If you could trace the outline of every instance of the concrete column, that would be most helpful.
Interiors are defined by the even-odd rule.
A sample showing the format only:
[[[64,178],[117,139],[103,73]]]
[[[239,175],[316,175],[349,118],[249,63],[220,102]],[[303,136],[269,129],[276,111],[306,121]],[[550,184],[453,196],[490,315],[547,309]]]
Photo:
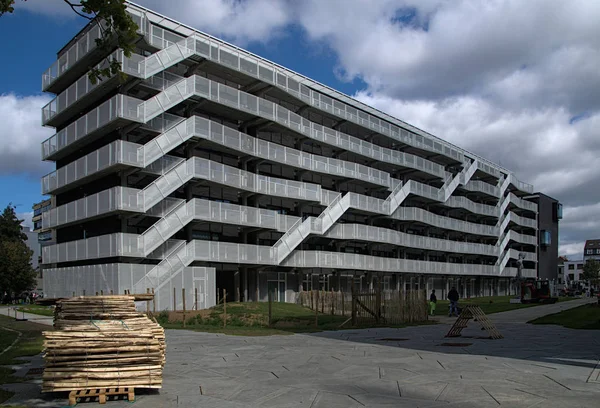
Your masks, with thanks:
[[[241,292],[240,277],[240,270],[238,269],[239,270],[234,273],[234,296],[233,296],[236,302],[237,302],[241,301],[239,297]]]
[[[444,299],[446,298],[449,292],[449,279],[446,275],[446,277],[444,277],[445,285],[445,291],[443,295]]]

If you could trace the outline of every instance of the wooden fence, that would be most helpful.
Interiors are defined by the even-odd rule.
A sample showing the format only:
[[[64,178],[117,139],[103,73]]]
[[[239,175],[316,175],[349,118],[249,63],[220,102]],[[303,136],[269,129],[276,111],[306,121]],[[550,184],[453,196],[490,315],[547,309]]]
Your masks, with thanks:
[[[299,304],[324,314],[347,316],[351,318],[353,326],[368,324],[395,325],[428,320],[428,305],[426,291],[391,291],[376,288],[368,291],[351,291],[350,293],[342,291],[304,291],[299,293]]]

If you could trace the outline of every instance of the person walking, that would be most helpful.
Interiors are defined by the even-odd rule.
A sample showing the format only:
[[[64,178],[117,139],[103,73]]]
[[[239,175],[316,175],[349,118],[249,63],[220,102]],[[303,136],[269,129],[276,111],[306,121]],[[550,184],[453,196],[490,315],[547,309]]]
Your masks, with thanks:
[[[430,297],[430,314],[432,317],[435,313],[436,308],[437,298],[435,294],[435,290],[436,289],[432,290]]]
[[[454,313],[458,318],[458,310],[457,306],[459,298],[459,295],[455,287],[452,287],[447,296],[450,303],[449,318]]]

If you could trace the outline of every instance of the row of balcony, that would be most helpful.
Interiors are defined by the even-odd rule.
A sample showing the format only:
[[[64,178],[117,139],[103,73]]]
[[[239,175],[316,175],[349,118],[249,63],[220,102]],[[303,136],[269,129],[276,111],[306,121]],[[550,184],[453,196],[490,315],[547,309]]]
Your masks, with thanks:
[[[281,89],[308,104],[331,114],[410,145],[451,157],[458,161],[464,161],[462,152],[440,139],[413,133],[391,124],[339,100],[339,93],[336,100],[310,88],[301,82],[310,82],[297,75],[239,49],[197,33],[186,38],[180,37],[176,43],[171,33],[159,27],[153,26],[150,35],[147,39],[151,45],[163,49],[177,44],[204,58],[276,86]],[[165,39],[166,34],[172,38]]]
[[[42,222],[43,228],[53,228],[107,214],[116,211],[143,212],[144,204],[141,199],[140,190],[124,187],[115,187],[74,201],[52,209],[43,215]],[[254,225],[285,232],[291,225],[297,221],[297,217],[280,215],[274,211],[205,200],[196,199],[196,217],[202,217],[207,214],[207,221],[221,222],[230,224],[249,225]],[[389,217],[403,221],[415,221],[443,229],[457,231],[477,235],[498,237],[498,227],[468,222],[435,214],[420,208],[412,207],[400,207]],[[145,212],[148,216],[163,217],[183,200],[167,198]],[[535,245],[535,237],[523,235],[522,239],[514,239],[519,242],[530,243],[532,239]],[[360,205],[360,197],[366,197],[357,195],[357,199],[353,204]],[[329,196],[338,193],[321,190]],[[287,217],[288,222],[282,222],[283,217]],[[364,207],[368,208],[367,196]]]
[[[497,276],[500,271],[493,265],[464,264],[379,257],[367,255],[321,251],[294,251],[282,266],[291,267],[361,270],[416,273]],[[122,256],[139,257],[143,250],[136,234],[112,234],[50,246],[43,248],[43,264]],[[184,250],[192,260],[200,261],[243,264],[276,265],[276,255],[272,247],[256,245],[198,240],[194,240],[186,245],[183,241],[174,241],[176,250]]]

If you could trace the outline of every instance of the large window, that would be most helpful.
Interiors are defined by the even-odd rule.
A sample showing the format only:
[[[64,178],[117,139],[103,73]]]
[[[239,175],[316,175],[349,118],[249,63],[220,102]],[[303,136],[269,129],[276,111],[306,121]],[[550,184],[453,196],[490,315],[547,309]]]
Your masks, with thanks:
[[[549,246],[551,243],[551,232],[546,230],[542,230],[540,236],[540,244],[542,245]]]

